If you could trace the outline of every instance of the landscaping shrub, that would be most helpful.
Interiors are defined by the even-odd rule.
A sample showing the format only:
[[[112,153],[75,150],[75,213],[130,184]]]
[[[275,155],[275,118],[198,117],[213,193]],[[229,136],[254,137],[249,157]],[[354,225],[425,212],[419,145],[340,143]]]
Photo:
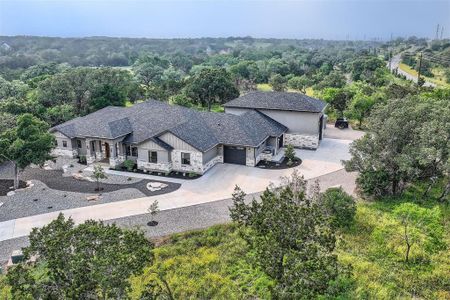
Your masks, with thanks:
[[[292,165],[293,162],[295,158],[295,150],[293,146],[294,145],[288,144],[285,151],[285,156],[288,160],[287,166],[288,165]]]
[[[321,201],[323,206],[326,210],[330,218],[332,226],[336,228],[341,227],[347,227],[353,223],[356,212],[356,204],[355,200],[352,196],[348,194],[340,187],[338,188],[329,188],[323,193],[321,197]]]
[[[87,162],[86,156],[84,155],[80,155],[79,158],[79,163],[82,164],[86,164]]]
[[[129,171],[132,171],[133,170],[135,166],[135,162],[132,160],[126,160],[123,162],[123,166]]]

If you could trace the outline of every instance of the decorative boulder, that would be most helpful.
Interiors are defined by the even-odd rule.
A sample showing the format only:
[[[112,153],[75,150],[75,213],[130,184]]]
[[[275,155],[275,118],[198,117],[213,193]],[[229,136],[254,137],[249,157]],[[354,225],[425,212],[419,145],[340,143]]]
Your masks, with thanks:
[[[100,196],[98,195],[89,195],[91,196],[86,196],[86,200],[89,201],[95,201],[99,200]]]

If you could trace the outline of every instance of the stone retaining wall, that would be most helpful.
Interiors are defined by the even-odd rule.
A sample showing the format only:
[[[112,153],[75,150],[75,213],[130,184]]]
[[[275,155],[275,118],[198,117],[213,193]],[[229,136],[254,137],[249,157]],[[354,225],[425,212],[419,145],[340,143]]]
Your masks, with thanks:
[[[224,156],[220,155],[218,156],[217,156],[212,159],[203,166],[203,173],[204,173],[212,167],[218,163],[223,163],[223,157]]]

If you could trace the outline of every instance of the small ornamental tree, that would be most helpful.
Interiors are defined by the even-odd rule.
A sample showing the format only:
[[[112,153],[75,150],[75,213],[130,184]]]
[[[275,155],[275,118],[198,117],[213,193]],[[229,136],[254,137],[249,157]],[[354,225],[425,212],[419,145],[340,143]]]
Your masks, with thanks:
[[[94,165],[94,168],[93,173],[91,177],[96,180],[97,185],[96,190],[96,191],[100,191],[100,180],[103,179],[107,179],[107,175],[105,174],[104,170],[101,165]]]
[[[34,228],[29,237],[30,245],[23,249],[25,261],[7,271],[7,279],[12,288],[13,299],[127,299],[130,286],[129,276],[141,274],[144,266],[152,262],[152,252],[153,244],[145,238],[143,232],[132,230],[122,229],[115,225],[106,225],[102,222],[89,220],[82,224],[76,226],[71,218],[65,219],[61,213],[58,218],[42,228]],[[37,258],[35,263],[28,262],[31,257]]]
[[[149,225],[155,225],[157,224],[155,220],[154,221],[155,216],[159,213],[159,204],[157,200],[156,200],[152,202],[152,203],[147,210],[147,211],[150,215],[151,216],[150,220]]]
[[[295,150],[292,144],[288,144],[285,150],[285,156],[288,160],[288,165],[292,165],[292,164],[295,159]]]
[[[424,208],[412,203],[403,203],[396,207],[393,212],[400,224],[400,235],[404,242],[405,246],[405,261],[407,264],[410,260],[410,254],[413,246],[422,248],[422,250],[427,253],[432,253],[440,249],[444,246],[443,236],[444,230],[441,221],[441,213],[439,207],[436,207],[432,209]]]
[[[330,188],[325,191],[320,197],[321,203],[324,208],[330,219],[331,225],[336,228],[343,227],[347,227],[353,223],[356,212],[356,203],[354,198],[343,190],[341,186],[337,188]]]

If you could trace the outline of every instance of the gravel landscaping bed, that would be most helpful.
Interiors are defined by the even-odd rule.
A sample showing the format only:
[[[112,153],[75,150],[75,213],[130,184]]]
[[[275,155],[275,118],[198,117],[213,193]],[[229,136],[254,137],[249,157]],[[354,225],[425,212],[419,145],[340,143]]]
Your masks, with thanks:
[[[285,157],[281,162],[265,161],[260,161],[257,165],[258,168],[273,170],[277,170],[284,169],[293,168],[298,166],[302,163],[301,159],[296,157],[293,161],[291,165],[288,165],[288,158]]]
[[[122,185],[121,189],[111,192],[102,192],[98,200],[92,201],[88,201],[86,197],[99,194],[93,192],[91,193],[70,192],[51,189],[43,183],[33,179],[34,186],[29,188],[19,190],[12,196],[1,196],[0,201],[4,203],[0,208],[0,222],[23,217],[56,211],[79,207],[90,206],[106,203],[119,201],[142,197],[167,193],[173,191],[180,186],[177,184],[172,184],[163,190],[151,192],[147,189],[145,194],[138,189],[130,187],[127,188]],[[140,184],[145,184],[150,181],[145,181],[140,182]]]
[[[71,177],[63,176],[63,171],[59,170],[45,170],[38,168],[29,168],[24,171],[21,177],[24,180],[37,180],[43,182],[48,188],[61,191],[84,193],[96,193],[95,189],[97,186],[96,182],[93,182],[85,180],[78,180]],[[168,186],[166,188],[159,191],[152,192],[147,189],[147,184],[153,181],[139,179],[135,179],[132,183],[127,182],[127,178],[122,176],[110,176],[115,178],[122,177],[121,182],[113,183],[107,183],[102,179],[100,186],[102,189],[101,193],[107,193],[129,188],[133,188],[138,190],[142,193],[147,196],[162,194],[174,191],[179,188],[180,184],[160,181]]]

